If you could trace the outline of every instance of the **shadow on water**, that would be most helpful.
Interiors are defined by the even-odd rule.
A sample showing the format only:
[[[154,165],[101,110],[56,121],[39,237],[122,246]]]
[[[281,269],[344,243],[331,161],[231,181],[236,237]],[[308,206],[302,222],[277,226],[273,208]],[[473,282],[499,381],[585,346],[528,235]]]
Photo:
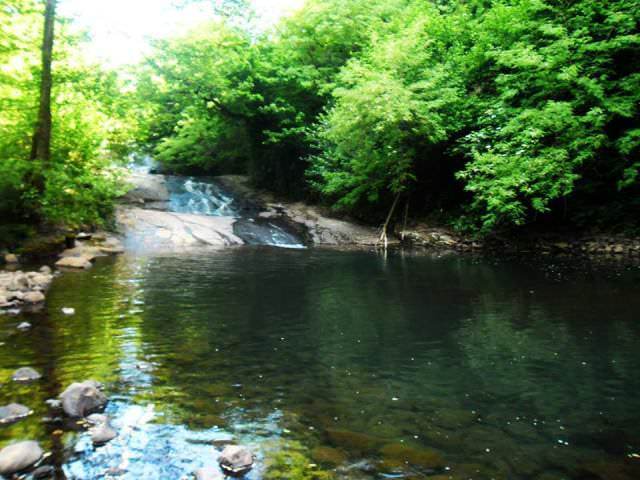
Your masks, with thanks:
[[[231,441],[250,445],[258,455],[258,466],[247,478],[334,478],[573,479],[638,479],[640,383],[640,299],[634,274],[610,278],[576,275],[551,283],[544,271],[511,263],[495,264],[465,259],[345,252],[246,247],[203,256],[127,257],[102,261],[91,271],[58,277],[49,295],[47,311],[27,318],[35,325],[29,333],[16,333],[15,326],[26,317],[0,317],[0,331],[4,345],[0,348],[1,403],[21,402],[36,410],[30,418],[0,430],[0,440],[36,438],[52,453],[61,478],[183,478],[203,465],[215,465],[221,446]],[[85,433],[68,431],[57,423],[42,422],[49,414],[44,403],[70,382],[92,377],[105,383],[111,399],[108,409],[120,436],[106,447],[94,448]],[[9,381],[13,369],[29,365],[45,373],[42,382],[17,387]],[[280,461],[298,469],[298,474],[282,474]],[[64,317],[61,307],[75,307],[76,316]]]

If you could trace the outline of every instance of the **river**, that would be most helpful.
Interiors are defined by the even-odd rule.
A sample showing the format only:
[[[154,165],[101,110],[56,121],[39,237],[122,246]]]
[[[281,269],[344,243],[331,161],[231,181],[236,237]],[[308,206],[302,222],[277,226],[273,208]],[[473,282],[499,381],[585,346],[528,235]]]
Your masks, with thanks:
[[[35,438],[51,453],[58,478],[182,479],[203,466],[214,466],[222,445],[232,442],[250,446],[259,460],[247,479],[406,479],[638,479],[640,400],[640,303],[638,270],[561,266],[549,259],[529,266],[526,262],[396,252],[388,253],[249,245],[223,250],[183,254],[131,254],[99,260],[92,270],[57,277],[48,295],[46,309],[38,314],[0,317],[0,403],[21,402],[36,411],[28,419],[0,429],[0,440]],[[120,436],[104,447],[94,448],[85,432],[51,416],[44,400],[57,396],[68,383],[88,378],[102,381],[111,399],[107,409]],[[44,373],[42,381],[27,385],[10,384],[11,372],[28,365]],[[232,199],[224,205],[206,205],[209,214],[237,215]],[[27,319],[35,328],[19,333],[14,326]],[[172,192],[173,210],[186,205]],[[63,307],[74,307],[76,315],[64,316]]]

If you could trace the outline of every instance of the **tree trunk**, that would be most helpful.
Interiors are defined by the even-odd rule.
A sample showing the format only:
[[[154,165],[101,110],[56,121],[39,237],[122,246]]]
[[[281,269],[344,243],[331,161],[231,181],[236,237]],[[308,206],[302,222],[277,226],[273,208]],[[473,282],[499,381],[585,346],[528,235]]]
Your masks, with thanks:
[[[31,159],[46,162],[50,161],[51,153],[51,142],[52,120],[51,108],[52,76],[52,59],[54,38],[55,13],[57,0],[46,0],[46,4],[44,18],[44,34],[42,46],[42,68],[38,117],[32,146]]]

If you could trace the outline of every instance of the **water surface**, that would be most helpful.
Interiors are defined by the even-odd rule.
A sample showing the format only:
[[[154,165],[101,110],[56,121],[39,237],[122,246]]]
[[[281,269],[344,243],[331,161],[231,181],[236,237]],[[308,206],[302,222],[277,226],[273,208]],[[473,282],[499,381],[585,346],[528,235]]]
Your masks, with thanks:
[[[21,402],[36,410],[29,419],[0,429],[0,440],[37,439],[54,455],[48,460],[56,465],[58,478],[180,479],[204,465],[215,465],[221,446],[231,441],[250,445],[258,455],[258,466],[247,478],[325,478],[323,472],[350,479],[408,478],[497,479],[640,479],[637,455],[640,451],[640,322],[639,271],[614,275],[586,271],[560,275],[553,265],[530,267],[517,263],[413,255],[278,249],[250,246],[200,255],[103,259],[90,271],[63,275],[55,280],[43,314],[16,317],[0,316],[0,403]],[[90,378],[103,381],[111,399],[108,409],[121,436],[105,447],[93,448],[83,429],[52,420],[44,403],[71,382]],[[19,387],[9,382],[12,371],[21,366],[32,366],[44,373],[41,382]],[[285,462],[314,475],[279,474]],[[26,319],[35,325],[30,332],[18,333],[14,327]],[[62,307],[75,307],[76,316],[63,316]]]

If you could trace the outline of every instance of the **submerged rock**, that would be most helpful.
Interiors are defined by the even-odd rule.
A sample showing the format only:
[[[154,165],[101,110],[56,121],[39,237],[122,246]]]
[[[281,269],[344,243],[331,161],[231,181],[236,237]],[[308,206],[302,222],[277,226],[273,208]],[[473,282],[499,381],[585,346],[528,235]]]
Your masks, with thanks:
[[[91,429],[91,438],[92,442],[96,445],[101,445],[107,443],[117,437],[117,432],[109,425],[108,421]]]
[[[12,380],[18,382],[29,382],[37,380],[41,378],[41,374],[37,372],[37,371],[30,367],[23,367],[15,371],[12,377]]]
[[[65,315],[70,316],[75,314],[75,310],[74,308],[70,308],[64,307],[66,308],[62,308],[62,313]]]
[[[195,472],[195,476],[196,480],[223,480],[227,477],[219,470],[212,467],[205,467],[200,469]]]
[[[48,465],[44,465],[39,467],[32,472],[32,477],[37,480],[49,478],[53,477],[55,473],[55,467]]]
[[[33,412],[29,408],[23,405],[13,403],[8,405],[0,407],[0,424],[7,424],[16,422],[30,415]]]
[[[221,454],[218,461],[222,469],[229,474],[234,475],[241,475],[251,470],[254,460],[253,454],[251,452],[247,447],[231,445],[225,448]]]
[[[18,330],[25,331],[31,329],[32,325],[30,323],[26,322],[21,322],[17,327]]]
[[[380,450],[383,460],[383,466],[390,468],[400,468],[406,465],[410,465],[431,470],[442,468],[446,466],[444,458],[436,451],[429,449],[410,446],[403,443],[393,443],[385,446]]]
[[[43,451],[37,442],[33,441],[24,441],[7,446],[0,451],[0,475],[11,475],[31,467],[39,461],[43,455]]]
[[[318,463],[323,464],[334,466],[343,464],[347,461],[347,457],[345,453],[340,450],[334,448],[328,447],[321,446],[314,448],[311,452],[311,456],[314,461]]]
[[[63,409],[68,416],[73,417],[84,417],[89,414],[97,411],[103,408],[107,402],[107,397],[99,389],[99,383],[91,379],[81,383],[72,383],[65,391],[60,394]]]
[[[331,444],[337,447],[341,447],[348,451],[359,453],[365,453],[374,451],[381,443],[380,439],[366,434],[346,430],[328,429],[327,431],[327,435]]]

